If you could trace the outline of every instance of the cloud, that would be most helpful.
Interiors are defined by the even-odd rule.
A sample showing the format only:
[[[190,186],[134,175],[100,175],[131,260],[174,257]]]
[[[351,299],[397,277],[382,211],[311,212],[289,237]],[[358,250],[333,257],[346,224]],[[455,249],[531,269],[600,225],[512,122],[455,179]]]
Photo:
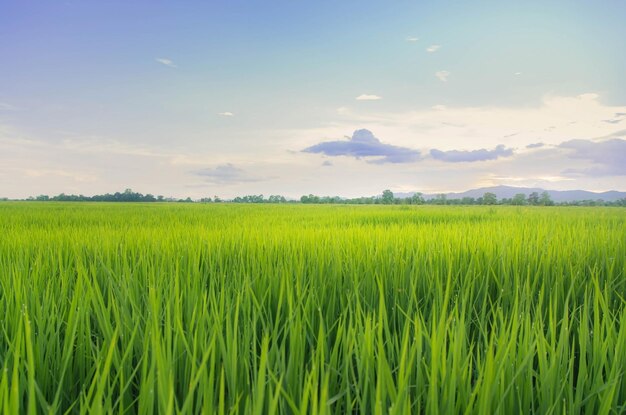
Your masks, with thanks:
[[[378,164],[391,163],[409,163],[419,160],[421,153],[417,150],[383,143],[373,135],[371,131],[364,129],[354,131],[351,138],[347,140],[323,142],[304,149],[303,152],[323,154],[329,156],[347,156],[357,158],[357,159],[371,157],[370,163]]]
[[[218,115],[226,117],[233,117],[235,114],[231,112],[227,111],[225,112],[219,112]]]
[[[450,76],[450,72],[445,70],[443,70],[435,73],[435,75],[439,80],[443,82],[447,82],[448,77]]]
[[[626,137],[626,130],[620,130],[622,131],[617,131],[610,134],[606,137]]]
[[[448,108],[444,105],[439,104],[431,107],[433,110],[440,111],[444,111]]]
[[[0,196],[23,197],[45,193],[104,193],[129,187],[139,191],[170,196],[199,198],[216,191],[220,196],[229,198],[244,194],[281,194],[295,198],[305,193],[353,196],[372,194],[393,184],[393,191],[421,191],[425,193],[457,191],[484,185],[511,184],[542,187],[550,180],[551,189],[581,188],[593,190],[626,190],[626,175],[611,175],[606,162],[574,157],[579,151],[559,144],[575,139],[589,140],[592,145],[612,139],[626,140],[626,122],[614,124],[601,122],[626,112],[626,105],[609,105],[595,95],[573,96],[546,95],[533,105],[511,106],[466,106],[438,99],[410,110],[392,111],[378,108],[384,102],[345,104],[349,109],[329,123],[315,123],[306,126],[291,122],[270,127],[258,126],[249,131],[223,132],[222,140],[206,140],[202,129],[181,130],[180,141],[171,140],[169,131],[146,130],[129,136],[120,135],[90,136],[89,127],[69,134],[52,131],[42,135],[7,125],[0,111]],[[422,150],[415,163],[391,164],[385,156],[333,157],[302,152],[304,148],[325,141],[349,141],[342,136],[355,130],[354,126],[374,131],[384,144]],[[515,149],[513,156],[488,162],[443,162],[430,156],[429,150],[492,150],[499,144]],[[65,171],[98,178],[95,182],[83,182],[59,175],[43,174],[35,177],[24,169]],[[233,184],[215,184],[218,176],[224,178],[228,170],[214,168],[229,162],[239,169],[240,177],[230,175]],[[207,115],[218,118],[217,111],[238,110],[223,103]],[[447,104],[446,111],[435,111],[433,104]],[[527,144],[546,143],[542,148],[526,149]],[[378,159],[388,164],[376,165],[367,162]],[[450,86],[456,83],[458,74],[454,71]],[[331,167],[320,166],[326,160],[335,164]],[[9,97],[4,97],[5,101],[21,107],[22,103],[9,101]],[[229,124],[234,118],[219,119]],[[551,126],[557,126],[547,133],[543,130]],[[612,150],[616,154],[624,154],[623,150]],[[195,171],[209,167],[202,174]]]
[[[541,147],[545,146],[545,144],[540,142],[536,143],[533,143],[526,145],[526,148],[531,149],[537,148],[541,148]]]
[[[457,163],[455,162],[474,162],[479,161],[494,160],[500,157],[507,157],[513,155],[513,149],[507,148],[503,145],[498,145],[495,149],[491,150],[482,149],[469,151],[461,150],[456,150],[444,151],[433,149],[429,152],[434,159],[441,161]]]
[[[0,111],[13,111],[18,110],[18,108],[10,104],[4,102],[0,102]]]
[[[522,75],[522,72],[515,72],[514,75],[518,76]]]
[[[588,168],[576,168],[564,170],[563,174],[571,176],[619,176],[626,175],[626,140],[615,138],[603,141],[596,141],[581,139],[570,140],[562,143],[557,147],[566,151],[566,156],[572,159],[584,160],[594,164]]]
[[[372,100],[378,100],[382,99],[382,97],[377,95],[365,94],[361,94],[354,99],[359,100],[363,100],[367,101]]]
[[[333,166],[333,163],[330,161],[327,160],[323,162],[322,165],[322,166],[326,167],[331,166]]]
[[[438,45],[434,44],[436,45],[432,45],[426,48],[426,51],[430,53],[433,53],[440,49],[441,47],[442,46]]]
[[[420,39],[416,37],[407,37],[406,40],[408,42],[416,42]]]
[[[171,59],[165,58],[157,58],[156,61],[166,66],[173,68],[177,68],[177,66]]]
[[[193,173],[204,178],[211,183],[220,184],[235,184],[260,181],[260,179],[252,177],[243,170],[234,166],[232,163],[226,163],[228,164],[219,165],[213,168],[207,168],[196,171]]]
[[[167,158],[169,154],[149,147],[125,143],[115,140],[109,140],[98,137],[93,137],[84,139],[75,139],[69,138],[63,139],[61,143],[64,150],[80,153],[104,153],[124,155],[128,155],[146,157]]]
[[[615,113],[613,118],[609,119],[606,119],[602,120],[603,122],[611,124],[616,124],[626,119],[626,113],[618,112],[616,113]]]
[[[98,177],[92,174],[82,174],[68,171],[60,169],[37,169],[27,168],[23,170],[25,176],[34,178],[56,176],[64,177],[72,179],[78,182],[92,182],[97,181]]]

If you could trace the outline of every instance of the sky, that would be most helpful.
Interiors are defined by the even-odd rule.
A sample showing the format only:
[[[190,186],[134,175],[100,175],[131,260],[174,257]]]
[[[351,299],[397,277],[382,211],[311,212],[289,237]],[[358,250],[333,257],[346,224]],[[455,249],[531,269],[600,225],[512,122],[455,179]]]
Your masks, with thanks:
[[[308,194],[354,197],[380,194],[384,188],[397,192],[448,192],[495,185],[541,187],[547,189],[626,190],[626,2],[621,0],[487,1],[314,1],[89,1],[44,1],[0,0],[0,197],[21,198],[43,194],[99,194],[127,189],[158,195],[198,198],[217,195],[223,198],[252,194],[278,194],[293,198]]]

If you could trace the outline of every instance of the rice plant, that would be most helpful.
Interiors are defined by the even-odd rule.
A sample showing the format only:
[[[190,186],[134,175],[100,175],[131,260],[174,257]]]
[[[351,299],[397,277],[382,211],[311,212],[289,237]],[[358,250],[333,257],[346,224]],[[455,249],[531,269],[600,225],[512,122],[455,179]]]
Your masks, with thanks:
[[[243,413],[330,414],[343,413],[440,414],[528,413],[609,414],[626,412],[626,222],[626,211],[618,208],[583,208],[400,206],[360,206],[14,203],[0,203],[0,413]]]

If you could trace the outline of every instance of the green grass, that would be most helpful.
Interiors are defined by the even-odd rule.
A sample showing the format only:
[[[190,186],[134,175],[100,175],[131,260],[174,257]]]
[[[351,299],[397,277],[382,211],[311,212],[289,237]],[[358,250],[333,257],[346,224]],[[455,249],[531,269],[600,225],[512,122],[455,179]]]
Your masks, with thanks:
[[[480,413],[605,414],[626,412],[626,276],[626,210],[615,208],[571,208],[243,205],[1,203],[0,216],[0,413],[428,413]]]

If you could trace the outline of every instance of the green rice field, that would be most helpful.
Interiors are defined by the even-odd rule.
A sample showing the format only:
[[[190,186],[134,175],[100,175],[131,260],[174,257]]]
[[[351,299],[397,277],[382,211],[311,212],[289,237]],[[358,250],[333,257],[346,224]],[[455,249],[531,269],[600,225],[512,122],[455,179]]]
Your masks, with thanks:
[[[388,414],[617,414],[626,412],[626,209],[617,208],[396,206],[327,206],[285,205],[66,203],[4,202],[0,206],[0,413],[243,414]]]

